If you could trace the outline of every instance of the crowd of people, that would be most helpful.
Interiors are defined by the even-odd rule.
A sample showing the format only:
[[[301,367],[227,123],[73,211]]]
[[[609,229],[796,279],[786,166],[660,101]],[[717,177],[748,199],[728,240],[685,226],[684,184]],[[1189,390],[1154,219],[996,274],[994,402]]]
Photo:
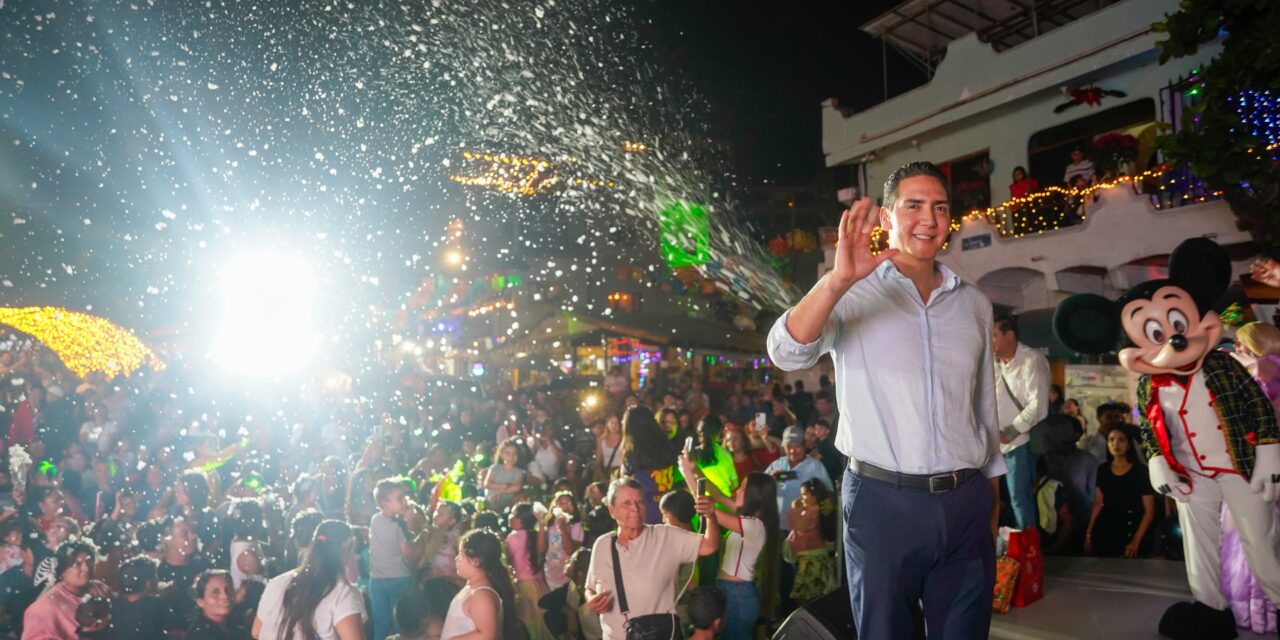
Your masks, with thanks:
[[[47,349],[27,344],[0,352],[0,435],[0,636],[11,638],[506,638],[623,638],[631,625],[665,625],[697,637],[763,638],[794,609],[841,587],[837,490],[847,462],[834,444],[840,416],[828,378],[811,394],[803,384],[706,388],[698,379],[659,382],[635,392],[620,367],[610,374],[625,381],[585,391],[512,390],[499,384],[454,385],[440,394],[423,375],[404,370],[387,375],[369,394],[315,395],[293,414],[254,411],[200,398],[176,370],[127,378],[75,377]],[[1077,436],[1035,460],[1029,510],[1015,481],[1003,483],[1003,524],[1038,526],[1046,553],[1181,557],[1171,507],[1150,488],[1129,405],[1105,402],[1089,417],[1055,385],[1049,388],[1046,412],[1071,419]],[[1236,353],[1272,394],[1280,354],[1280,330],[1257,324],[1239,332]],[[1011,357],[999,370],[1011,376],[1018,361]],[[1007,459],[1024,444],[1011,437]],[[1028,393],[1015,381],[1010,396]]]
[[[702,637],[759,638],[795,607],[839,587],[833,481],[845,464],[833,443],[838,417],[829,381],[816,393],[782,387],[706,389],[699,380],[661,381],[634,392],[629,382],[582,391],[519,390],[496,384],[454,385],[441,394],[424,375],[403,369],[342,396],[316,392],[286,412],[200,396],[178,367],[128,378],[75,377],[41,345],[12,342],[0,355],[0,436],[0,636],[11,638],[447,638],[622,638],[628,625],[662,623]]]

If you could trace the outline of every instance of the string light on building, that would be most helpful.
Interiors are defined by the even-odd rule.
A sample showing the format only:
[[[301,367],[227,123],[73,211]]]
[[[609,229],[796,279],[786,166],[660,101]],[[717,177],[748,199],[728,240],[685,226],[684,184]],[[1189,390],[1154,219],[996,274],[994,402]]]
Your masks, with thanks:
[[[1003,238],[1014,239],[1056,231],[1061,228],[1065,219],[1061,216],[1054,218],[1046,217],[1044,209],[1034,206],[1049,197],[1062,197],[1069,202],[1091,196],[1096,192],[1163,176],[1171,170],[1170,166],[1162,164],[1135,175],[1122,176],[1082,188],[1052,186],[1026,196],[1012,198],[996,206],[983,209],[976,209],[957,218],[953,217],[950,227],[951,233],[960,230],[964,223],[973,220],[984,220],[994,227]],[[872,254],[878,254],[887,247],[887,234],[880,226],[876,226],[870,236]],[[1196,202],[1204,202],[1213,197],[1221,197],[1222,191],[1202,194],[1191,199]],[[1088,218],[1081,212],[1077,224]]]
[[[515,303],[507,301],[496,301],[473,308],[466,312],[469,317],[476,317],[503,310],[512,311],[515,309]]]
[[[164,369],[164,363],[132,333],[103,318],[56,307],[26,307],[22,308],[0,308],[0,323],[14,328],[35,338],[52,350],[73,373],[81,377],[93,372],[100,372],[109,376],[128,375],[145,365],[156,371]]]
[[[554,164],[545,159],[502,153],[493,153],[464,150],[462,154],[465,172],[449,176],[450,180],[459,184],[496,190],[500,192],[529,196],[550,191],[561,185],[584,188],[613,188],[617,186],[616,181],[591,177],[564,177],[557,172]],[[577,158],[570,158],[565,161],[572,164],[577,162]]]
[[[647,146],[644,143],[632,141],[624,141],[622,144],[622,148],[625,153],[633,153],[638,154],[643,153],[647,150]]]
[[[1280,99],[1273,95],[1270,90],[1247,90],[1228,100],[1234,103],[1241,119],[1249,128],[1251,134],[1266,143],[1268,150],[1274,150],[1280,143]]]

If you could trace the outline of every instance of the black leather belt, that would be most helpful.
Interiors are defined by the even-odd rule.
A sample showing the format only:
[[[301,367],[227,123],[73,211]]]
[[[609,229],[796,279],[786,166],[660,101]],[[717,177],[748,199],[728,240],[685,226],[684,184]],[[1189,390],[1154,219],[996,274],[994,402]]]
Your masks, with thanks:
[[[943,493],[957,488],[967,480],[980,473],[978,469],[963,469],[947,473],[926,475],[901,473],[881,468],[868,463],[850,459],[850,467],[854,472],[869,478],[907,488],[935,493]]]

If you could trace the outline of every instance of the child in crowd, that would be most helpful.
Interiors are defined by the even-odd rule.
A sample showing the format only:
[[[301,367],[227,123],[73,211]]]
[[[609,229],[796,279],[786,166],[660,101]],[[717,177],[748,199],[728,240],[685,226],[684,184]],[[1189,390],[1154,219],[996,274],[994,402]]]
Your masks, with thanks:
[[[689,640],[713,640],[720,631],[723,625],[723,618],[727,603],[725,595],[717,588],[710,586],[704,586],[693,590],[690,594],[689,601],[690,617],[694,631]]]
[[[21,518],[17,517],[16,512],[10,511],[13,517],[0,523],[0,574],[11,568],[22,564],[21,545],[22,533]]]
[[[472,529],[479,529],[484,528],[497,532],[500,528],[500,518],[497,513],[485,509],[474,514],[472,518]]]
[[[417,592],[411,589],[396,603],[394,614],[396,623],[400,630],[400,633],[388,637],[388,640],[427,640],[428,604],[425,598],[419,597]]]
[[[543,569],[547,543],[546,532],[538,529],[538,518],[531,503],[519,503],[512,508],[509,524],[511,530],[506,539],[507,551],[516,580],[516,585],[521,597],[517,601],[520,620],[529,631],[530,640],[549,640],[552,636],[546,626],[537,603],[549,591],[544,578]]]
[[[441,633],[443,640],[472,634],[476,637],[489,638],[516,638],[522,635],[519,618],[515,610],[516,600],[507,570],[502,561],[502,543],[495,531],[488,529],[473,529],[461,538],[457,563],[459,576],[466,581],[466,586],[452,599]]]
[[[391,637],[387,640],[436,640],[441,638],[444,623],[451,601],[459,591],[459,587],[449,578],[438,577],[425,580],[420,587],[413,587],[406,591],[396,606],[395,611],[396,620],[401,629],[401,634]]]
[[[693,531],[693,521],[696,514],[693,495],[680,489],[665,493],[658,504],[662,514],[663,524],[687,531]],[[688,603],[689,597],[689,587],[698,585],[699,568],[697,563],[682,564],[677,574],[675,587],[677,595],[676,613],[680,620],[687,625],[689,621]]]
[[[565,573],[570,579],[566,596],[566,609],[570,638],[585,638],[585,640],[602,640],[603,633],[599,615],[591,611],[587,605],[584,594],[586,577],[591,555],[590,548],[579,548],[571,557]]]
[[[102,639],[108,639],[113,637],[111,630],[112,622],[110,602],[105,598],[94,596],[88,596],[76,607],[75,618],[78,626],[76,638],[85,640]]]
[[[824,595],[837,587],[835,559],[828,549],[828,543],[834,539],[835,527],[834,498],[830,490],[818,480],[812,479],[802,483],[800,497],[793,501],[790,515],[792,531],[787,540],[797,565],[794,585],[791,591],[791,598],[800,604]]]
[[[117,576],[120,594],[112,602],[112,627],[117,637],[126,640],[165,637],[166,631],[182,631],[181,626],[170,608],[158,595],[158,562],[151,558],[139,555],[122,562]]]
[[[410,584],[410,568],[409,557],[411,553],[410,537],[403,519],[408,509],[407,492],[403,482],[397,478],[386,478],[375,484],[374,495],[379,511],[372,516],[369,529],[369,576],[369,594],[372,605],[374,640],[384,640],[389,634],[399,632],[393,614],[393,607]]]

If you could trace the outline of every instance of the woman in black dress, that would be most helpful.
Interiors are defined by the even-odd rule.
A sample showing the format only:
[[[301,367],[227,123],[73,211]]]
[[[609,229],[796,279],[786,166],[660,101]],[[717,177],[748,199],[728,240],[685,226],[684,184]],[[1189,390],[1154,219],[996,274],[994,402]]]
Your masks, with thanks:
[[[1099,466],[1093,507],[1085,540],[1085,553],[1099,556],[1135,558],[1146,551],[1145,537],[1154,517],[1155,509],[1154,493],[1145,470],[1139,463],[1137,456],[1123,430],[1113,428],[1107,435],[1108,462]]]

